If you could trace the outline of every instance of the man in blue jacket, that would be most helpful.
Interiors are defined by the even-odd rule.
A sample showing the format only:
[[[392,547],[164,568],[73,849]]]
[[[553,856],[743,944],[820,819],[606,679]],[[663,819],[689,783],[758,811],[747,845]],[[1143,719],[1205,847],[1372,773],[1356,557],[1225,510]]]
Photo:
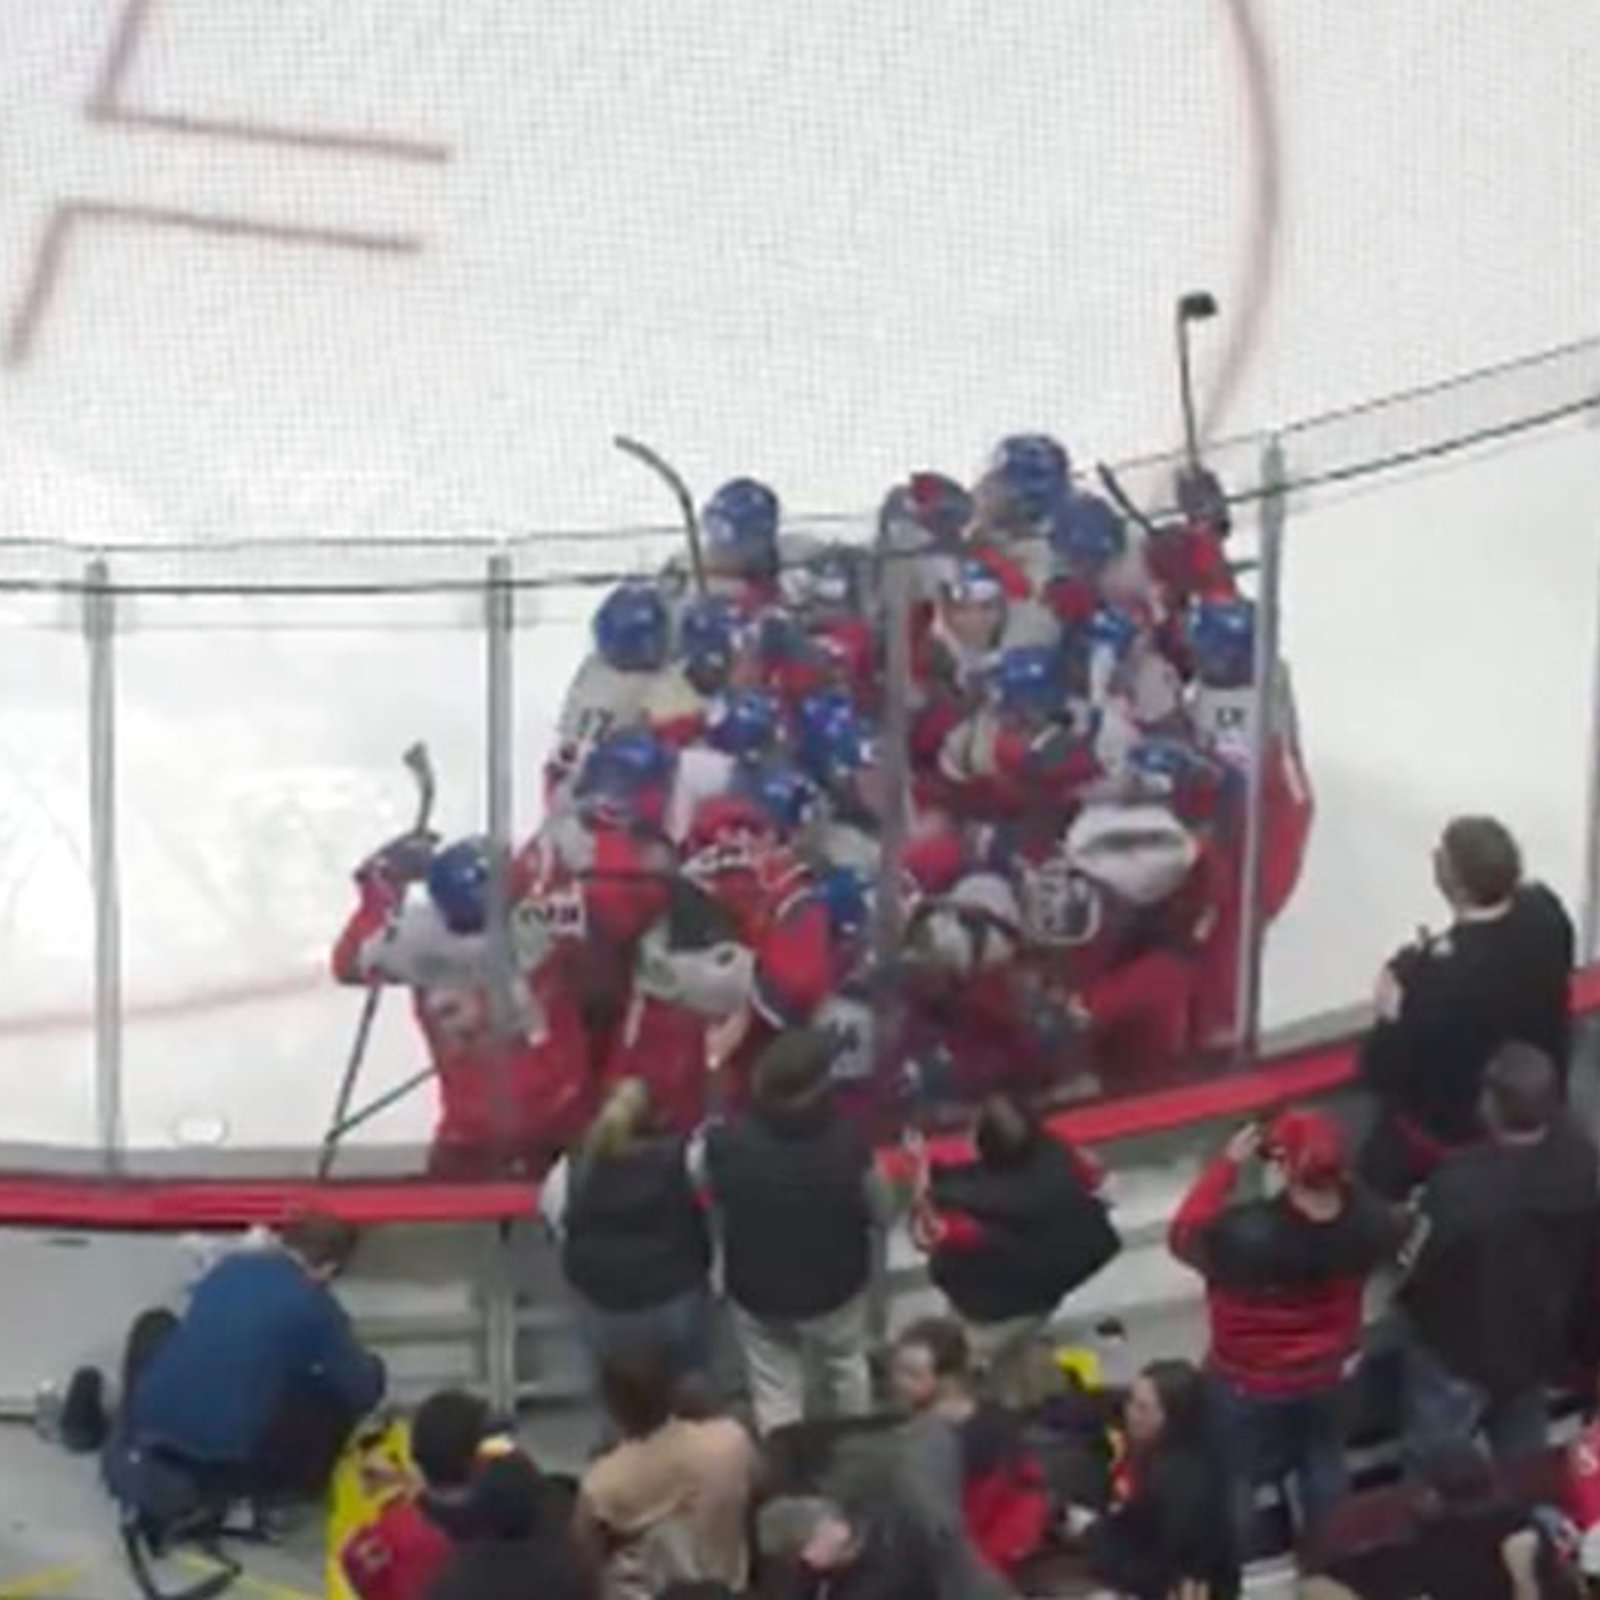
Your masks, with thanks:
[[[362,1347],[330,1287],[354,1249],[354,1231],[335,1219],[308,1215],[285,1227],[276,1247],[238,1251],[223,1258],[195,1287],[185,1316],[172,1323],[156,1349],[130,1361],[122,1425],[129,1442],[172,1456],[229,1485],[234,1493],[273,1501],[319,1498],[349,1434],[385,1393],[385,1370],[381,1359]]]

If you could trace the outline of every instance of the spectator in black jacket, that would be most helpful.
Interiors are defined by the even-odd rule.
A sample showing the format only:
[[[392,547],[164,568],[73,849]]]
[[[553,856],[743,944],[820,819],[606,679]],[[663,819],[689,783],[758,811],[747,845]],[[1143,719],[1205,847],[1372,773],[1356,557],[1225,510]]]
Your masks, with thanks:
[[[749,1112],[711,1130],[706,1147],[707,1177],[722,1232],[725,1282],[759,1427],[764,1434],[803,1418],[808,1365],[818,1365],[832,1411],[848,1415],[866,1412],[871,1401],[867,1362],[867,1289],[872,1270],[874,1230],[881,1207],[869,1144],[859,1129],[835,1114],[829,1070],[835,1047],[831,1037],[817,1030],[799,1030],[774,1039],[758,1060],[754,1076],[754,1105]]]
[[[963,1320],[973,1369],[991,1395],[1009,1401],[1016,1397],[1016,1376],[1028,1349],[1064,1298],[1112,1260],[1121,1244],[1094,1189],[1098,1175],[1083,1158],[1050,1136],[1009,1098],[994,1095],[982,1107],[975,1130],[976,1161],[928,1170],[912,1223],[913,1238],[929,1255],[929,1275]]]
[[[1127,1454],[1120,1503],[1088,1529],[1086,1548],[1094,1580],[1131,1600],[1165,1600],[1201,1584],[1207,1600],[1238,1600],[1240,1573],[1224,1467],[1218,1456],[1205,1379],[1188,1361],[1160,1361],[1147,1366],[1130,1388],[1126,1411]]]
[[[1446,1154],[1481,1137],[1477,1116],[1482,1071],[1498,1046],[1514,1040],[1532,1045],[1550,1057],[1564,1086],[1569,1046],[1568,985],[1574,957],[1573,925],[1557,897],[1544,885],[1523,882],[1518,845],[1501,823],[1487,817],[1463,817],[1449,823],[1434,854],[1435,879],[1453,914],[1452,925],[1439,935],[1420,934],[1416,942],[1397,953],[1380,973],[1376,995],[1377,1019],[1362,1049],[1363,1074],[1379,1099],[1379,1116],[1361,1159],[1362,1174],[1380,1193],[1399,1198],[1410,1192]]]
[[[1483,1115],[1490,1142],[1456,1155],[1437,1168],[1423,1192],[1417,1235],[1400,1302],[1410,1332],[1406,1360],[1406,1444],[1414,1466],[1482,1429],[1498,1459],[1540,1450],[1546,1441],[1545,1386],[1564,1373],[1582,1324],[1593,1320],[1597,1263],[1600,1259],[1600,1155],[1562,1108],[1556,1069],[1548,1056],[1526,1044],[1507,1044],[1496,1053],[1485,1074]]]
[[[1397,1254],[1406,1230],[1404,1216],[1351,1183],[1338,1123],[1317,1111],[1293,1110],[1278,1115],[1269,1126],[1247,1125],[1203,1171],[1174,1216],[1169,1239],[1173,1253],[1205,1278],[1209,1327],[1208,1367],[1232,1465],[1241,1550],[1248,1553],[1255,1489],[1261,1482],[1292,1482],[1302,1523],[1313,1524],[1346,1492],[1342,1401],[1344,1380],[1360,1346],[1364,1289],[1369,1276]],[[1233,1200],[1242,1167],[1260,1157],[1281,1182],[1280,1192],[1265,1200]]]
[[[645,1344],[664,1349],[676,1377],[708,1368],[711,1316],[709,1278],[712,1250],[708,1219],[696,1192],[695,1154],[687,1139],[655,1133],[648,1087],[640,1079],[625,1079],[614,1089],[576,1154],[559,1161],[541,1189],[541,1213],[561,1241],[563,1271],[578,1301],[580,1325],[597,1365],[617,1350]]]

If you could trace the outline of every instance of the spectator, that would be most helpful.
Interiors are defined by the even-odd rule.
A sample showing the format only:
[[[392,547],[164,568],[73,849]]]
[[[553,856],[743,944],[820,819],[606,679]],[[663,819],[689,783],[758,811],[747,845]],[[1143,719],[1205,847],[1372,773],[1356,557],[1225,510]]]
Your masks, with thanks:
[[[330,1287],[352,1253],[356,1238],[349,1226],[326,1216],[307,1215],[282,1230],[280,1244],[225,1255],[197,1284],[184,1317],[172,1320],[159,1341],[148,1338],[150,1315],[140,1319],[139,1360],[125,1363],[125,1439],[134,1449],[153,1447],[193,1468],[196,1479],[230,1495],[270,1502],[320,1499],[351,1431],[384,1395],[385,1373],[381,1359],[362,1348]]]
[[[473,1490],[473,1532],[454,1549],[424,1593],[426,1600],[592,1600],[596,1590],[565,1525],[552,1519],[545,1482],[526,1457],[513,1451],[496,1457],[480,1468]]]
[[[1209,1327],[1208,1369],[1231,1463],[1236,1522],[1242,1554],[1248,1554],[1256,1484],[1292,1483],[1302,1523],[1314,1523],[1347,1491],[1342,1418],[1343,1379],[1361,1344],[1363,1291],[1368,1276],[1397,1253],[1406,1229],[1401,1216],[1350,1183],[1341,1133],[1334,1121],[1314,1111],[1287,1111],[1265,1130],[1254,1124],[1241,1129],[1201,1174],[1172,1219],[1171,1251],[1205,1278]],[[1231,1203],[1242,1168],[1263,1157],[1282,1189],[1271,1199]]]
[[[1146,1367],[1130,1388],[1125,1417],[1128,1453],[1123,1470],[1124,1492],[1113,1510],[1087,1528],[1087,1555],[1094,1580],[1133,1600],[1169,1600],[1169,1596],[1200,1585],[1208,1600],[1236,1600],[1240,1592],[1240,1567],[1224,1475],[1217,1457],[1205,1379],[1190,1363],[1164,1360]]]
[[[867,1289],[872,1270],[875,1212],[882,1207],[868,1144],[858,1128],[835,1114],[829,1071],[834,1043],[816,1029],[785,1034],[768,1045],[756,1066],[753,1109],[710,1132],[707,1143],[707,1173],[723,1236],[726,1284],[759,1428],[765,1433],[803,1418],[808,1367],[819,1366],[830,1404],[840,1414],[864,1413],[871,1401],[867,1363]]]
[[[709,1364],[711,1312],[708,1278],[712,1253],[708,1222],[696,1194],[688,1140],[654,1133],[649,1090],[641,1079],[625,1079],[616,1087],[597,1116],[575,1157],[563,1157],[541,1188],[541,1213],[562,1242],[562,1268],[577,1298],[581,1328],[597,1363],[613,1350],[642,1343],[661,1343],[677,1376],[705,1370]]]
[[[1498,1047],[1512,1040],[1532,1045],[1550,1057],[1564,1086],[1569,1046],[1568,984],[1574,957],[1574,931],[1564,908],[1548,887],[1523,882],[1518,846],[1503,825],[1488,817],[1463,817],[1449,823],[1433,856],[1436,881],[1453,914],[1449,929],[1402,949],[1381,971],[1376,995],[1377,1019],[1362,1049],[1363,1075],[1379,1099],[1379,1116],[1361,1158],[1362,1173],[1382,1195],[1404,1197],[1449,1152],[1473,1143],[1481,1136],[1477,1115],[1482,1072]]]
[[[1050,1515],[1042,1475],[1023,1447],[1019,1432],[1001,1412],[980,1407],[973,1391],[966,1340],[959,1322],[929,1318],[906,1329],[895,1342],[890,1375],[896,1399],[912,1415],[901,1440],[896,1485],[898,1497],[933,1554],[940,1600],[963,1600],[1011,1593],[1008,1576],[1038,1546]]]
[[[761,1586],[765,1600],[925,1600],[939,1592],[939,1575],[930,1546],[901,1506],[884,1498],[848,1509],[827,1499],[794,1499],[771,1502],[759,1518],[764,1564],[772,1569],[770,1581]]]
[[[749,1578],[747,1519],[757,1482],[758,1460],[753,1442],[738,1423],[725,1417],[693,1421],[673,1414],[670,1365],[658,1346],[612,1353],[601,1366],[601,1387],[608,1411],[623,1441],[592,1464],[582,1479],[576,1516],[579,1548],[601,1574],[603,1600],[647,1600],[672,1581],[718,1581],[740,1590]]]
[[[1452,1157],[1436,1169],[1422,1193],[1417,1242],[1399,1300],[1410,1334],[1405,1347],[1407,1451],[1413,1465],[1483,1430],[1497,1459],[1537,1451],[1546,1442],[1545,1386],[1564,1372],[1581,1329],[1594,1321],[1593,1293],[1600,1234],[1600,1162],[1594,1146],[1563,1110],[1556,1067],[1545,1053],[1524,1043],[1502,1045],[1485,1072],[1483,1112],[1490,1142]]]
[[[396,1493],[369,1524],[357,1530],[340,1553],[340,1563],[350,1587],[363,1600],[420,1600],[458,1542],[474,1532],[472,1490],[488,1425],[487,1407],[477,1397],[450,1389],[429,1397],[418,1409],[410,1429],[410,1452],[421,1481],[418,1493]]]
[[[1094,1190],[1094,1175],[1083,1160],[1047,1134],[1009,1098],[994,1095],[983,1105],[975,1130],[976,1162],[935,1168],[928,1174],[925,1200],[913,1216],[913,1239],[930,1254],[929,1274],[962,1319],[975,1368],[990,1393],[1004,1400],[1016,1399],[1018,1371],[1030,1347],[1063,1299],[1111,1260],[1120,1243]]]

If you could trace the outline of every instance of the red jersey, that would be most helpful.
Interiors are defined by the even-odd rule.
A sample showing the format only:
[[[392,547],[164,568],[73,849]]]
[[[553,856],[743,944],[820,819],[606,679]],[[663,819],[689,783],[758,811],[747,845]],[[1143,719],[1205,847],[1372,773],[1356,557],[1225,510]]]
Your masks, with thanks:
[[[372,1521],[354,1533],[340,1552],[339,1561],[347,1581],[360,1600],[424,1600],[427,1591],[455,1548],[452,1540],[411,1497],[392,1500]]]

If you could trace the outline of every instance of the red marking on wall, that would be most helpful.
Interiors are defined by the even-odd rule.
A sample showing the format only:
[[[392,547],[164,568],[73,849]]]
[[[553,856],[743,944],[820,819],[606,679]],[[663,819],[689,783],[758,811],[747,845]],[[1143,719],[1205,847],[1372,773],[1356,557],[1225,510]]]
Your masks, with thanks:
[[[71,241],[90,223],[186,231],[194,234],[258,240],[278,245],[319,247],[381,255],[410,255],[421,250],[423,242],[414,236],[197,211],[125,201],[73,198],[56,201],[36,242],[24,289],[8,320],[0,350],[0,363],[12,368],[23,364],[34,351],[41,325],[54,300]],[[230,141],[330,155],[439,165],[449,160],[450,148],[441,143],[394,135],[287,126],[265,121],[213,117],[176,110],[159,110],[136,105],[128,92],[128,82],[156,9],[157,0],[125,0],[83,112],[89,124],[125,132],[155,133],[180,138]]]
[[[1276,284],[1283,206],[1284,139],[1275,77],[1266,37],[1252,0],[1223,0],[1241,77],[1241,101],[1247,121],[1250,170],[1250,203],[1242,250],[1225,315],[1231,311],[1230,333],[1215,374],[1199,407],[1201,437],[1212,438],[1235,400],[1249,369],[1256,360]]]
[[[422,250],[422,240],[416,236],[297,224],[155,206],[74,198],[55,205],[33,255],[32,267],[22,297],[9,322],[1,355],[7,366],[19,366],[31,355],[40,327],[58,289],[70,242],[83,227],[92,224],[182,231],[205,236],[262,241],[277,245],[317,247],[382,255],[410,255]]]
[[[338,993],[326,966],[318,965],[276,977],[220,982],[168,995],[129,1000],[121,1009],[125,1023],[132,1025],[171,1022],[186,1023],[209,1016],[263,1003],[277,1003]],[[76,1005],[22,1012],[0,1018],[0,1040],[39,1039],[86,1033],[94,1027],[92,1010]]]
[[[126,90],[142,41],[149,30],[158,0],[126,0],[95,84],[85,106],[85,117],[91,122],[139,131],[307,149],[322,152],[428,164],[442,164],[450,160],[450,148],[442,143],[395,135],[291,126],[262,121],[220,117],[147,107],[135,104]]]

